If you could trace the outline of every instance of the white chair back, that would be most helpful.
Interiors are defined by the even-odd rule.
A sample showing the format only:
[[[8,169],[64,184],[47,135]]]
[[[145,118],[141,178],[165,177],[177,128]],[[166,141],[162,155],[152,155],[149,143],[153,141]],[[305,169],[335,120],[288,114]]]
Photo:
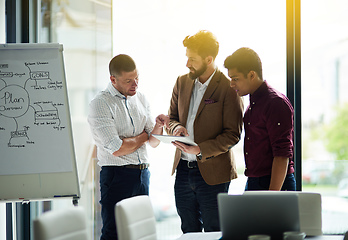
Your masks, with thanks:
[[[43,213],[43,214],[33,221],[33,226],[34,240],[86,240],[90,239],[87,228],[86,220],[86,216],[83,207],[71,207],[71,208],[60,210],[55,210]]]
[[[125,199],[117,203],[115,207],[115,213],[117,232],[119,240],[157,240],[156,229],[156,223],[152,206],[149,198],[146,194]]]

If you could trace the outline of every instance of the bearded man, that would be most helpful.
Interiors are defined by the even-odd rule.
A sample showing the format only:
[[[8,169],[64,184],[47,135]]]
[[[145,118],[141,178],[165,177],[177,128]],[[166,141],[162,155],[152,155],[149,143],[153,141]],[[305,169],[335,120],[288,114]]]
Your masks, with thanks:
[[[176,207],[181,220],[182,233],[206,231],[220,231],[217,203],[217,193],[228,192],[230,181],[237,177],[236,169],[232,151],[232,147],[239,142],[242,129],[242,119],[243,105],[241,99],[230,86],[230,81],[215,65],[215,59],[219,50],[219,44],[215,36],[210,31],[200,31],[194,35],[186,37],[183,42],[186,51],[187,61],[186,66],[191,70],[188,74],[178,77],[173,89],[169,112],[169,123],[168,134],[176,136],[187,136],[197,143],[197,146],[187,145],[178,141],[172,142],[176,148],[172,174],[176,172],[176,176],[174,188]]]

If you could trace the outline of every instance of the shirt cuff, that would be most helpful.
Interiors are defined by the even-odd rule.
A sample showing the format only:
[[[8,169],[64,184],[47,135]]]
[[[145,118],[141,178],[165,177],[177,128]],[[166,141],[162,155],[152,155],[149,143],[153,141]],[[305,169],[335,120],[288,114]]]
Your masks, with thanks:
[[[117,138],[113,139],[106,147],[105,145],[105,148],[108,152],[112,154],[120,149],[122,145],[123,141],[119,138]]]

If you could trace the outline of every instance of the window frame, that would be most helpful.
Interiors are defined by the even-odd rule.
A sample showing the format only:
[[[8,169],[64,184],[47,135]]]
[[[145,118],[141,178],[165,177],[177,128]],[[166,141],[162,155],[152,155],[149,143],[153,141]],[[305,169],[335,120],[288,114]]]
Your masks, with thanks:
[[[296,190],[301,192],[302,188],[302,130],[301,107],[301,0],[287,0],[286,3],[287,21],[286,19],[287,27],[286,25],[287,37],[287,96],[291,102],[294,108],[294,155],[293,155],[295,167]]]

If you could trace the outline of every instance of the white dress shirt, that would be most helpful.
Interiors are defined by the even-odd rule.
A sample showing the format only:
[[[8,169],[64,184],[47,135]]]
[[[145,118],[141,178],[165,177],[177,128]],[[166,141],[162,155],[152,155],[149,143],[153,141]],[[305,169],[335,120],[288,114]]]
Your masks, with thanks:
[[[194,140],[194,123],[198,109],[199,106],[202,100],[204,94],[210,82],[216,71],[216,69],[214,72],[204,84],[201,83],[198,78],[196,80],[195,78],[195,83],[193,89],[190,101],[188,116],[186,124],[186,128],[188,132],[189,136],[189,137],[193,142]],[[196,161],[196,155],[183,152],[182,151],[181,158],[188,161]]]
[[[89,111],[88,120],[95,143],[97,147],[97,151],[98,165],[103,166],[118,166],[132,164],[148,163],[146,147],[145,144],[132,153],[127,155],[117,157],[112,154],[121,148],[123,138],[133,137],[140,134],[145,130],[148,134],[153,130],[154,122],[151,116],[149,104],[144,95],[138,92],[133,96],[124,97],[110,82],[106,90],[100,92],[91,102],[89,106]]]

